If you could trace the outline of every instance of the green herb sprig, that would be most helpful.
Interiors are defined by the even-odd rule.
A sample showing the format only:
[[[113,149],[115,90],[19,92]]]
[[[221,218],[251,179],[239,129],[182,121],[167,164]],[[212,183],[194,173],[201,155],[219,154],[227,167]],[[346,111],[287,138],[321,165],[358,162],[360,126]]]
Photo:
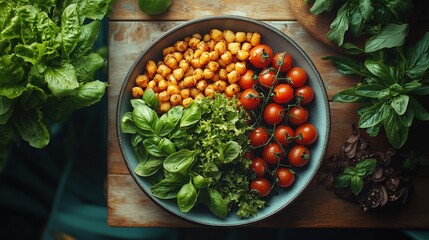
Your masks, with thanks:
[[[373,173],[377,165],[377,159],[370,158],[359,162],[354,166],[346,167],[342,173],[338,174],[335,178],[335,187],[340,188],[344,188],[349,187],[356,196],[363,190],[364,184],[364,178],[368,176]]]

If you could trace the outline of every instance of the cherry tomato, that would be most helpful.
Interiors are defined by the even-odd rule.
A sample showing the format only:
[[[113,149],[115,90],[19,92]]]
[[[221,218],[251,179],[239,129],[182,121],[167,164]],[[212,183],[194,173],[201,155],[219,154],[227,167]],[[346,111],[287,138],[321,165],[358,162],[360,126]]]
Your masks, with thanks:
[[[272,49],[268,45],[262,44],[261,44],[252,48],[249,53],[249,60],[252,65],[257,68],[262,68],[267,66],[270,65],[273,57],[273,53]]]
[[[286,52],[278,52],[273,56],[272,63],[272,67],[279,71],[280,68],[280,72],[287,72],[292,66],[292,57]]]
[[[277,180],[278,180],[276,184],[280,187],[281,187],[285,188],[290,186],[294,183],[295,179],[295,174],[289,169],[285,167],[279,167],[276,172]]]
[[[263,197],[268,196],[271,190],[271,185],[268,179],[264,177],[258,177],[254,179],[253,179],[250,184],[250,188],[257,191],[261,197]]]
[[[296,145],[292,147],[288,154],[288,160],[291,165],[295,167],[302,167],[306,165],[309,161],[311,157],[310,151],[309,150],[306,146],[300,145]]]
[[[314,92],[312,88],[308,85],[304,85],[295,89],[294,94],[294,98],[302,104],[304,105],[308,104],[313,100],[314,96]]]
[[[318,134],[316,128],[310,123],[304,123],[296,128],[295,131],[295,142],[298,144],[305,145],[309,145],[315,142],[317,138]]]
[[[252,162],[250,166],[253,171],[254,171],[257,177],[260,177],[264,175],[268,169],[267,164],[267,163],[264,159],[260,157],[255,157],[257,158],[252,159]]]
[[[262,157],[263,155],[264,160],[270,164],[278,164],[285,156],[284,152],[280,146],[280,145],[274,142],[271,142],[264,147]]]
[[[258,75],[254,73],[255,72],[251,69],[247,69],[245,73],[246,74],[241,75],[240,79],[238,80],[238,84],[241,89],[247,89],[252,88],[257,84],[258,80]]]
[[[288,118],[289,123],[290,123],[297,126],[297,125],[301,125],[306,122],[307,122],[309,115],[308,110],[305,108],[301,106],[295,106],[289,109]]]
[[[240,97],[240,101],[244,109],[248,110],[252,110],[257,108],[260,104],[261,100],[261,98],[258,92],[255,90],[251,88],[247,89],[246,89],[241,93]]]
[[[270,135],[267,130],[263,127],[260,127],[256,128],[250,132],[249,137],[250,141],[250,145],[254,147],[258,147],[263,145],[267,143],[270,137]]]
[[[284,125],[281,125],[277,126],[274,132],[274,136],[277,141],[284,146],[285,146],[292,142],[295,135],[294,131],[291,127]],[[287,139],[291,137],[293,138],[291,139]]]
[[[274,88],[274,92],[275,94],[273,97],[273,99],[276,103],[283,104],[290,102],[293,98],[294,96],[292,87],[288,84],[279,84]]]
[[[307,74],[304,69],[303,69],[299,67],[292,67],[286,74],[287,79],[288,77],[289,83],[294,88],[302,86],[307,82]]]
[[[261,85],[262,86],[266,88],[273,87],[277,86],[279,82],[276,76],[275,70],[272,68],[265,68],[259,75],[259,82]]]
[[[284,107],[276,103],[271,103],[267,104],[263,112],[263,118],[266,123],[272,125],[281,123],[283,119],[285,114],[285,110]]]

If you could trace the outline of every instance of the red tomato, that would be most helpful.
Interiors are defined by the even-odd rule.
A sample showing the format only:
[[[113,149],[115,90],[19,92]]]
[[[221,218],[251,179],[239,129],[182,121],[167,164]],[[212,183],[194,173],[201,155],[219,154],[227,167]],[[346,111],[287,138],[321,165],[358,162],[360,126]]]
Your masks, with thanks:
[[[268,169],[266,161],[262,158],[261,157],[257,157],[253,159],[251,164],[250,166],[251,168],[255,173],[257,177],[260,177],[264,175]]]
[[[263,112],[263,118],[266,123],[272,125],[281,123],[283,119],[285,114],[285,110],[284,107],[276,103],[271,103],[267,104]]]
[[[317,138],[318,134],[316,128],[310,123],[304,123],[296,128],[295,131],[295,142],[298,144],[305,145],[309,145],[315,142]]]
[[[254,147],[258,147],[263,145],[267,143],[270,137],[270,135],[267,130],[263,127],[259,127],[252,130],[253,131],[249,134],[250,144],[250,145]]]
[[[286,76],[288,79],[290,85],[295,88],[298,87],[303,86],[307,81],[307,75],[304,69],[303,69],[299,67],[292,67],[286,74]]]
[[[257,84],[258,76],[256,75],[252,69],[247,69],[245,73],[246,74],[241,75],[240,79],[238,80],[238,84],[241,90],[242,89],[247,89],[252,88]]]
[[[247,89],[246,89],[241,93],[240,97],[240,101],[244,109],[248,110],[252,110],[257,108],[260,104],[261,100],[261,98],[258,92],[255,90],[251,88]]]
[[[268,196],[271,191],[271,185],[268,179],[264,177],[258,177],[254,179],[253,179],[250,184],[250,188],[257,191],[261,197],[263,197]]]
[[[292,142],[295,135],[294,131],[291,127],[284,125],[281,125],[277,126],[274,132],[274,136],[278,142],[284,146],[285,146]],[[291,137],[292,139],[289,140],[287,139]]]
[[[288,118],[289,123],[290,123],[297,126],[298,125],[300,125],[306,122],[307,122],[309,115],[308,110],[305,108],[301,106],[295,106],[289,109]]]
[[[262,68],[267,66],[270,65],[273,57],[273,53],[272,49],[268,45],[262,44],[261,44],[252,48],[249,53],[249,60],[252,65],[257,68]]]
[[[274,93],[273,100],[278,103],[280,104],[284,104],[289,102],[293,99],[294,95],[293,96],[293,91],[292,87],[288,84],[278,84],[274,89]]]
[[[294,145],[296,146],[292,147],[288,154],[288,160],[291,165],[295,167],[302,167],[306,165],[309,161],[311,157],[310,152],[308,148],[302,145]]]
[[[261,85],[262,86],[266,88],[273,87],[277,86],[279,82],[276,76],[275,70],[272,68],[265,68],[259,75],[259,82]]]
[[[295,89],[294,96],[296,100],[300,102],[300,104],[305,105],[309,103],[313,100],[314,96],[314,92],[312,88],[308,85],[305,85]]]
[[[263,152],[263,156],[264,160],[270,164],[278,164],[285,156],[284,152],[280,146],[280,145],[274,142],[271,142],[264,147]]]
[[[280,68],[280,72],[285,72],[289,70],[292,66],[292,57],[286,52],[280,52],[275,54],[272,60],[272,67],[279,71]]]
[[[290,186],[294,183],[295,179],[295,174],[289,169],[285,167],[279,167],[276,172],[277,180],[277,186],[285,188]]]

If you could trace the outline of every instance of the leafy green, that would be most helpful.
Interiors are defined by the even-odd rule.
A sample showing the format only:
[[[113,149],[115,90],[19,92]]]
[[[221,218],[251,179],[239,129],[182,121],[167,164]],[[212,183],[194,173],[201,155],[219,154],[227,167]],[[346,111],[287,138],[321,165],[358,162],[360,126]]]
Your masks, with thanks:
[[[366,52],[373,52],[380,49],[394,47],[402,45],[407,34],[408,27],[406,23],[410,19],[413,7],[413,0],[321,0],[315,0],[310,9],[311,13],[317,15],[327,12],[336,11],[336,16],[330,25],[330,29],[327,34],[327,38],[339,46],[343,46],[345,39],[348,35],[352,37],[363,37],[368,40],[364,50]],[[352,49],[357,51],[357,48]],[[351,44],[346,47],[349,48]]]
[[[335,177],[335,187],[340,188],[344,188],[349,187],[355,195],[358,195],[362,190],[364,186],[364,178],[368,176],[373,173],[377,165],[377,159],[370,158],[359,162],[354,166],[346,167],[343,172],[339,174]]]
[[[247,134],[250,129],[246,121],[247,115],[244,109],[238,107],[236,99],[230,99],[218,94],[214,99],[206,98],[194,101],[184,109],[180,106],[174,107],[159,117],[153,109],[159,105],[158,100],[152,92],[148,91],[147,96],[143,95],[143,99],[135,99],[131,101],[133,110],[124,114],[121,123],[121,128],[124,133],[132,134],[131,141],[138,163],[134,171],[138,175],[145,177],[154,183],[151,188],[152,194],[156,197],[163,199],[176,199],[179,209],[184,212],[190,211],[194,206],[200,202],[207,206],[217,217],[224,218],[234,208],[238,216],[244,218],[255,215],[259,209],[265,207],[265,202],[248,188],[251,175],[249,168],[250,161],[242,156],[247,150],[248,143]]]
[[[358,59],[352,61],[350,58],[336,57],[325,57],[325,59],[330,60],[337,69],[344,74],[360,76],[362,80],[358,85],[344,90],[334,95],[332,99],[339,102],[358,102],[362,104],[358,112],[359,116],[359,128],[366,128],[369,135],[374,136],[378,135],[380,127],[383,127],[387,138],[392,146],[397,149],[402,147],[408,138],[409,129],[412,125],[414,118],[423,121],[429,121],[429,112],[425,107],[427,106],[420,96],[429,96],[429,82],[426,80],[429,75],[429,33],[426,33],[423,38],[419,40],[415,46],[408,50],[404,50],[404,47],[397,47],[390,49],[385,48],[377,51],[371,54],[366,55],[366,59],[360,63]]]
[[[49,131],[51,123],[65,120],[73,111],[93,104],[99,101],[105,92],[106,83],[93,79],[95,73],[104,63],[104,59],[98,54],[92,52],[92,48],[98,37],[100,21],[106,14],[112,4],[112,0],[83,0],[53,1],[4,0],[0,2],[0,128],[5,132],[13,134],[14,138],[5,138],[4,143],[0,144],[0,163],[6,159],[8,149],[14,141],[24,140],[34,147],[39,148],[45,147],[50,142],[50,135]]]

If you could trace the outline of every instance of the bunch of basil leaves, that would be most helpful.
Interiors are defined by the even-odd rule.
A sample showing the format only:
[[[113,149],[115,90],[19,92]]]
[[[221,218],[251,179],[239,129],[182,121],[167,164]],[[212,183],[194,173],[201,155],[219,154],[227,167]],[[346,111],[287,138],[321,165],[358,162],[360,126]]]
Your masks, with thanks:
[[[358,102],[362,104],[358,111],[359,117],[359,128],[365,128],[370,136],[377,136],[381,127],[383,127],[388,140],[393,147],[398,149],[402,147],[407,140],[409,129],[415,120],[425,121],[429,121],[429,113],[426,108],[428,107],[427,96],[429,93],[429,33],[427,33],[418,41],[414,47],[408,48],[402,45],[392,48],[386,48],[373,53],[366,53],[362,59],[358,57],[342,57],[332,56],[324,58],[331,61],[340,73],[347,75],[357,75],[361,77],[361,82],[355,86],[340,92],[333,96],[333,101],[344,102]]]
[[[112,0],[68,0],[62,1],[48,0],[44,1],[38,0],[33,1],[25,0],[2,0],[0,4],[0,136],[0,163],[4,163],[8,155],[8,151],[13,143],[23,140],[29,143],[34,148],[44,148],[50,142],[50,127],[51,123],[65,120],[72,111],[98,102],[105,93],[106,83],[93,79],[95,71],[104,65],[104,60],[100,55],[91,51],[94,43],[97,39],[101,19],[105,16],[110,8]]]
[[[233,208],[239,217],[245,218],[256,214],[258,210],[265,206],[265,201],[259,199],[256,193],[248,188],[251,175],[249,168],[250,160],[243,157],[243,153],[247,151],[248,141],[247,134],[250,128],[247,124],[248,116],[244,110],[238,107],[236,98],[232,100],[220,94],[216,95],[215,99],[207,98],[194,101],[184,109],[180,106],[175,106],[159,117],[154,109],[158,109],[159,103],[155,93],[151,90],[144,92],[143,99],[131,99],[133,110],[123,115],[121,125],[121,132],[131,134],[131,141],[138,163],[134,170],[137,175],[144,177],[152,183],[151,192],[155,197],[162,199],[176,199],[178,207],[182,212],[188,212],[196,205],[200,203],[206,205],[212,213],[221,218],[225,217]]]
[[[336,17],[331,23],[329,32],[327,34],[327,38],[340,46],[343,45],[345,37],[348,33],[352,37],[359,37],[366,34],[367,38],[387,31],[383,28],[390,28],[394,25],[400,25],[408,22],[413,10],[413,0],[315,0],[309,11],[316,15],[332,11],[336,12]],[[384,40],[392,40],[395,36],[384,35]],[[303,0],[308,3],[310,0]]]

